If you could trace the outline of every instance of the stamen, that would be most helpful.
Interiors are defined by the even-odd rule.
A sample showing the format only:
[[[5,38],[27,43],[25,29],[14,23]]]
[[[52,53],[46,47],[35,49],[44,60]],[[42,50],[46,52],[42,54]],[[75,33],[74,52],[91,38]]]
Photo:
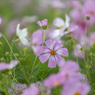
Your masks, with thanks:
[[[73,95],[82,95],[78,92],[77,92]]]
[[[94,15],[94,11],[92,10],[91,9],[90,14]]]
[[[54,83],[55,88],[57,86],[59,86],[59,82],[57,81],[55,82]]]
[[[50,53],[51,55],[55,55],[57,53],[53,50],[51,50]]]
[[[58,28],[60,29],[64,26],[62,25]]]

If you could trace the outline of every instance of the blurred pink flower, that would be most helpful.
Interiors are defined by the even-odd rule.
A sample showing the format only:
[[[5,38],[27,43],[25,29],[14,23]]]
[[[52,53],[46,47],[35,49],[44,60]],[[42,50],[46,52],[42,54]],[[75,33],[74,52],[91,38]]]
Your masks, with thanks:
[[[41,21],[38,21],[37,24],[45,30],[47,29],[47,25],[48,21],[49,20],[45,19]]]
[[[0,36],[1,37],[2,37],[1,33]]]
[[[65,82],[66,78],[59,73],[55,74],[53,74],[49,76],[49,77],[44,80],[44,85],[49,88],[52,88],[57,87],[61,85]]]
[[[17,95],[19,94],[20,95],[22,94],[23,89],[27,88],[27,85],[26,84],[21,84],[20,85],[16,83],[14,83],[12,84],[12,88],[10,88],[9,92],[10,92],[10,95],[16,95],[17,94]],[[21,87],[23,87],[21,88]],[[24,88],[22,89],[22,88]],[[14,94],[13,94],[14,93]]]
[[[2,71],[7,70],[14,68],[18,63],[18,61],[15,61],[13,60],[9,63],[11,64],[4,63],[6,62],[1,62],[0,65],[0,70],[4,70]]]
[[[90,16],[90,20],[88,21],[92,24],[94,24],[95,22],[95,1],[93,0],[86,0],[84,3],[84,5],[82,11],[83,15],[86,16],[84,15],[89,14]],[[89,6],[90,6],[90,7],[89,8]]]
[[[67,78],[69,78],[71,75],[79,70],[79,65],[75,62],[70,60],[66,62],[65,65],[63,65],[60,69],[60,73]]]
[[[49,64],[48,64],[48,67],[53,68],[56,67],[56,64],[58,64],[58,66],[61,66],[64,65],[64,62],[65,62],[64,59],[61,56],[66,56],[67,57],[68,56],[68,51],[67,48],[62,48],[63,45],[57,42],[53,43],[53,41],[50,38],[49,40],[45,41],[45,44],[46,46],[41,46],[42,47],[42,53],[45,53],[43,54],[39,57],[40,60],[43,63],[46,62],[49,59]],[[61,56],[60,55],[61,55]]]
[[[66,13],[65,17],[66,19],[65,23],[64,20],[62,18],[58,17],[54,19],[53,24],[55,26],[59,28],[60,29],[56,29],[49,33],[49,37],[52,39],[57,40],[55,41],[59,41],[61,37],[68,33],[73,32],[71,31],[67,31],[69,30],[65,31],[65,29],[69,28],[70,24],[70,19],[68,15]]]
[[[90,86],[84,83],[78,82],[70,82],[72,83],[67,83],[69,84],[64,85],[61,95],[87,95],[88,94],[90,90]]]
[[[38,95],[39,91],[35,83],[32,83],[29,88],[28,88],[23,91],[21,95]]]
[[[34,32],[32,36],[32,48],[35,54],[35,55],[39,56],[41,53],[40,45],[43,43],[42,31],[40,30],[38,30]]]
[[[2,23],[2,19],[0,17],[0,25]]]
[[[69,27],[70,23],[70,18],[66,13],[65,15],[65,21],[66,19],[65,23],[64,20],[62,18],[58,17],[54,19],[53,24],[55,26],[59,28],[59,29],[63,29],[63,30]]]

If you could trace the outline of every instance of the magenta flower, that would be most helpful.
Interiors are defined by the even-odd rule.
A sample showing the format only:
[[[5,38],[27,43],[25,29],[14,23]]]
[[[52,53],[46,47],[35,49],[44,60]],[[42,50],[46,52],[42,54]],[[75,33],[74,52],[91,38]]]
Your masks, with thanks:
[[[46,62],[49,58],[49,62],[48,67],[52,68],[56,67],[56,65],[57,63],[59,67],[60,66],[64,65],[65,61],[64,60],[61,56],[66,56],[67,57],[68,56],[68,52],[67,48],[62,48],[63,45],[57,42],[53,43],[54,42],[50,39],[46,41],[45,40],[45,45],[47,46],[41,46],[42,48],[42,53],[45,53],[43,54],[39,57],[39,58],[42,63]]]
[[[13,60],[9,63],[11,64],[4,63],[6,62],[1,62],[0,65],[0,70],[4,70],[2,71],[7,70],[14,68],[18,63],[18,61],[15,61]]]
[[[68,85],[64,85],[61,95],[87,95],[88,94],[90,90],[90,86],[84,83],[78,82],[73,82],[71,83],[66,84]]]
[[[45,19],[41,21],[38,21],[37,24],[45,30],[47,29],[47,25],[48,21],[49,20]]]
[[[21,95],[38,95],[39,91],[35,83],[32,83],[29,88],[25,89]]]
[[[57,74],[53,74],[49,76],[49,77],[44,80],[44,85],[49,88],[52,88],[57,87],[63,84],[64,83],[66,78],[63,76],[61,76],[63,75],[59,73]]]
[[[32,48],[36,56],[39,56],[41,53],[40,46],[43,42],[42,31],[40,30],[38,30],[34,32],[32,36]]]

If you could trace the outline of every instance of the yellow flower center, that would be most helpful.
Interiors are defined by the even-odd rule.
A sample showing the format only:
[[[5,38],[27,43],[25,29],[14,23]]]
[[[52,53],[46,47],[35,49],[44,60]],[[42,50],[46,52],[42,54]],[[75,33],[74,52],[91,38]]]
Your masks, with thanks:
[[[60,29],[64,26],[62,25],[58,28]]]
[[[50,53],[51,55],[55,55],[57,53],[53,50],[51,50]]]
[[[54,83],[55,88],[57,86],[59,86],[59,82],[57,81],[55,82]]]
[[[82,95],[78,92],[77,92],[73,95]]]
[[[92,9],[90,12],[91,15],[94,15],[94,11]]]

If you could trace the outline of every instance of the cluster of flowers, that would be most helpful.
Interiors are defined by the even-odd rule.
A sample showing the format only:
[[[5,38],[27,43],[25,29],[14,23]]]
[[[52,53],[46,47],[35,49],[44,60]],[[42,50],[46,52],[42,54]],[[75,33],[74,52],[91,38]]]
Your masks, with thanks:
[[[19,85],[15,83],[13,83],[12,88],[8,91],[12,94],[10,95],[16,95],[11,93],[15,92],[16,94],[25,95],[51,95],[50,92],[51,94],[51,89],[54,88],[61,86],[63,86],[62,90],[60,94],[63,95],[87,95],[90,90],[90,86],[87,80],[84,83],[84,75],[79,72],[79,68],[80,69],[78,64],[75,62],[70,60],[68,61],[62,66],[57,74],[53,74],[51,75],[42,82],[32,83],[29,87],[28,89],[26,84],[21,84]],[[13,90],[11,89],[15,89],[15,91]],[[22,85],[22,89],[21,87]]]
[[[53,39],[48,39],[48,40],[44,42],[44,40],[44,35],[46,39],[46,37],[41,30],[39,30],[33,33],[32,37],[32,47],[35,54],[35,55],[39,56],[40,61],[43,63],[47,61],[49,59],[48,67],[52,68],[56,68],[56,63],[60,68],[59,72],[57,74],[53,74],[51,75],[42,82],[32,83],[28,89],[26,84],[19,84],[19,85],[14,83],[12,86],[12,88],[15,88],[15,92],[16,94],[25,95],[40,95],[38,94],[45,95],[50,95],[51,91],[51,88],[54,88],[59,86],[63,86],[63,88],[61,92],[61,95],[87,95],[87,92],[88,94],[90,90],[90,86],[88,82],[84,82],[84,78],[82,74],[79,71],[79,66],[76,62],[72,61],[68,61],[66,63],[62,56],[68,56],[68,49],[66,48],[61,48],[63,47],[62,42],[60,44],[61,37],[65,34],[66,34],[73,31],[72,30],[76,29],[76,27],[72,27],[74,28],[68,30],[69,26],[69,23],[70,19],[66,14],[66,22],[65,22],[60,18],[59,17],[54,20],[54,25],[60,28],[55,30],[52,32],[48,34],[53,36],[50,37]],[[17,27],[17,35],[19,38],[22,44],[27,46],[31,44],[28,39],[27,36],[28,35],[27,28],[25,28],[21,30],[20,28],[20,24],[18,24]],[[5,62],[0,63],[0,70],[6,70],[14,68],[18,63],[18,61],[11,61],[10,64],[3,63]],[[47,19],[44,20],[40,22],[39,20],[37,23],[40,27],[42,27],[45,32],[48,32],[46,31],[47,27]],[[13,93],[14,93],[12,89],[10,89],[9,92],[13,95]],[[46,46],[40,45],[44,43],[43,42],[45,43]],[[57,30],[58,34],[55,33]]]

